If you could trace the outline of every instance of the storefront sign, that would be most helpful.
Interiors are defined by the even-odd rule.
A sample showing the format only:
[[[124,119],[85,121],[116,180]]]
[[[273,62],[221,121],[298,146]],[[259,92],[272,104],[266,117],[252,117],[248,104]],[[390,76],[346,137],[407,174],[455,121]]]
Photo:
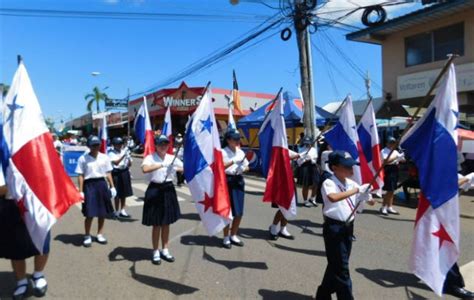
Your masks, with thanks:
[[[178,107],[195,107],[199,105],[201,98],[202,100],[202,95],[195,98],[189,99],[175,99],[175,98],[171,96],[172,97],[167,96],[169,97],[164,97],[163,100],[164,106],[169,107],[167,106]]]
[[[426,94],[441,70],[440,69],[433,70],[399,76],[397,77],[397,99],[401,99],[421,97]],[[457,86],[458,92],[470,91],[474,91],[474,63],[467,63],[469,64],[455,65],[456,71]]]

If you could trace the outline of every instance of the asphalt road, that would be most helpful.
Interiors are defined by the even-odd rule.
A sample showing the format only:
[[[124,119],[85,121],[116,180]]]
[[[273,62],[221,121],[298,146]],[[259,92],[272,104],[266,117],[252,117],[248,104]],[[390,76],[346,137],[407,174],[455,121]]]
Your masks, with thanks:
[[[243,248],[233,247],[230,251],[221,247],[221,237],[208,237],[201,224],[187,187],[177,188],[183,217],[171,227],[170,251],[177,258],[175,263],[164,262],[159,266],[151,265],[151,229],[141,225],[142,200],[147,184],[139,168],[140,159],[136,159],[133,168],[133,183],[135,195],[127,200],[130,205],[128,211],[133,218],[126,221],[107,220],[105,234],[109,241],[107,245],[93,244],[91,248],[82,248],[83,230],[83,219],[79,207],[72,207],[53,229],[50,259],[45,272],[50,286],[45,299],[172,299],[176,298],[195,299],[306,299],[313,297],[324,273],[326,262],[322,232],[322,220],[321,208],[299,208],[297,220],[291,222],[288,230],[297,237],[294,241],[280,239],[275,242],[267,240],[269,226],[276,211],[261,201],[265,183],[260,179],[247,177],[245,213],[241,226],[240,235],[245,244]],[[350,266],[355,299],[432,299],[437,298],[431,290],[408,271],[408,259],[414,223],[415,209],[399,207],[400,216],[380,217],[377,212],[378,205],[368,209],[357,218],[355,225],[357,240],[353,245]],[[459,265],[466,265],[474,260],[474,220],[461,218],[461,254]],[[15,284],[8,260],[0,260],[0,297],[4,299],[11,295]],[[33,265],[31,260],[28,265],[31,274]],[[463,275],[467,278],[474,278],[472,273]]]

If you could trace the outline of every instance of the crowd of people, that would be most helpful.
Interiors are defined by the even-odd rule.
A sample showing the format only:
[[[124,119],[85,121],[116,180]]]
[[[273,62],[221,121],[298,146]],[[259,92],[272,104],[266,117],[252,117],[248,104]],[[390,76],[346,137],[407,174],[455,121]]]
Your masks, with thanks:
[[[297,181],[302,188],[302,206],[315,207],[322,203],[324,242],[328,264],[322,281],[317,290],[316,299],[331,299],[331,294],[336,293],[338,299],[353,299],[352,286],[349,270],[349,259],[354,239],[354,211],[359,203],[375,204],[368,184],[360,185],[350,178],[354,175],[353,166],[358,164],[348,153],[332,150],[330,146],[322,141],[318,151],[314,145],[316,141],[311,138],[302,136],[295,151],[289,150],[289,157],[295,164]],[[120,137],[114,137],[111,141],[112,146],[106,154],[99,152],[101,140],[92,134],[85,142],[89,150],[79,158],[76,170],[78,177],[78,188],[83,198],[82,211],[84,218],[84,247],[91,247],[94,240],[100,244],[107,244],[105,225],[106,217],[129,218],[125,205],[125,199],[133,194],[130,170],[133,161],[127,141]],[[169,155],[170,139],[163,134],[154,137],[155,152],[143,158],[141,169],[149,182],[145,194],[142,215],[142,224],[151,228],[151,242],[150,261],[157,266],[163,261],[171,263],[176,260],[169,248],[170,226],[181,218],[181,212],[174,182],[181,186],[185,181],[183,175],[183,136],[177,135],[174,140],[174,153]],[[17,283],[13,296],[14,299],[21,299],[27,294],[28,286],[25,259],[34,256],[33,294],[38,297],[44,296],[48,286],[43,272],[48,258],[49,248],[49,235],[42,252],[38,251],[32,243],[15,202],[6,200],[11,198],[4,182],[0,182],[0,237],[1,241],[0,256],[11,260]],[[233,246],[244,247],[244,242],[238,237],[239,227],[244,214],[245,183],[243,174],[249,171],[249,163],[240,145],[241,136],[238,131],[230,130],[224,134],[223,160],[231,204],[233,220],[223,230],[222,248],[229,249]],[[381,155],[386,160],[383,204],[379,214],[399,214],[393,207],[394,192],[398,185],[398,164],[405,161],[404,155],[395,149],[396,141],[391,137]],[[465,298],[474,297],[473,293],[465,290],[462,277],[456,263],[447,277],[445,291]],[[288,221],[278,209],[269,230],[269,238],[276,241],[279,237],[291,240],[295,238],[287,229]],[[459,185],[465,189],[474,179],[460,175]],[[98,220],[97,234],[94,239],[91,232],[94,217]],[[55,138],[55,148],[61,147]]]

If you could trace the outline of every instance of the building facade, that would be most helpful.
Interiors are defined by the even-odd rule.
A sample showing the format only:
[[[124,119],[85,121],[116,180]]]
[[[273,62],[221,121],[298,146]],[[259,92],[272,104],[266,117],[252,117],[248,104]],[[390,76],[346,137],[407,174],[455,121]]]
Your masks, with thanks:
[[[474,1],[462,0],[442,1],[442,2],[390,20],[382,24],[351,33],[346,36],[348,40],[376,44],[382,47],[382,78],[385,99],[397,101],[404,105],[412,106],[418,106],[446,62],[448,54],[455,54],[460,56],[455,59],[459,106],[460,110],[468,121],[474,114]]]

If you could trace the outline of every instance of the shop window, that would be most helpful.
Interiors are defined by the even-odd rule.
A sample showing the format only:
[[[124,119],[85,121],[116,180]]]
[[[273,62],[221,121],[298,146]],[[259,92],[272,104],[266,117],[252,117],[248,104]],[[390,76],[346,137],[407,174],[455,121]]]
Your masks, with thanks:
[[[448,26],[428,32],[405,38],[405,64],[407,67],[446,59],[447,54],[454,53],[452,54],[464,55],[464,23],[460,23]]]

